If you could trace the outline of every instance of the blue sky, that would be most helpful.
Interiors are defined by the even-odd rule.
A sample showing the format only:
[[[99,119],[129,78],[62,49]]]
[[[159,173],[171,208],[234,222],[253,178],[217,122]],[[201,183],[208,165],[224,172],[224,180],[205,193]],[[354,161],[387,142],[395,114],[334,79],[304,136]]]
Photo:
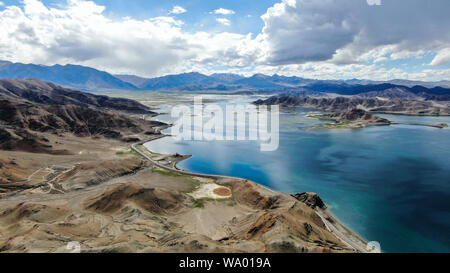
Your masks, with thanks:
[[[118,18],[128,16],[138,19],[143,19],[160,16],[167,16],[169,11],[175,6],[180,6],[186,9],[186,13],[176,15],[174,16],[184,21],[187,29],[191,30],[214,31],[221,31],[225,30],[240,33],[259,33],[264,25],[260,16],[266,12],[269,7],[279,1],[273,0],[194,0],[181,1],[163,0],[95,0],[95,2],[106,7],[105,14],[112,18]],[[226,27],[216,22],[216,18],[222,17],[210,13],[218,8],[223,8],[235,11],[235,14],[230,16],[221,16],[233,21],[232,27]],[[55,7],[61,4],[62,0],[43,0],[42,2],[50,7]],[[5,5],[19,5],[23,1],[13,0],[1,0]]]
[[[106,6],[113,16],[130,16],[142,19],[149,17],[166,16],[169,10],[178,5],[186,9],[186,13],[176,15],[176,17],[183,20],[186,24],[188,30],[218,31],[226,29],[216,22],[215,19],[221,17],[210,13],[216,9],[223,8],[235,11],[235,15],[224,16],[233,22],[230,28],[226,28],[227,31],[242,33],[246,33],[251,32],[256,34],[260,32],[264,24],[260,16],[271,6],[277,2],[273,0],[260,0],[246,1],[238,0],[216,1],[212,0],[169,1],[145,0],[136,1],[114,0],[104,0],[96,2]]]
[[[189,0],[185,1],[129,0],[69,0],[65,1],[45,0],[0,0],[0,59],[16,62],[33,63],[50,65],[71,63],[89,66],[113,73],[128,74],[150,77],[176,73],[195,71],[208,74],[218,72],[239,73],[249,75],[253,73],[277,74],[326,79],[342,79],[359,78],[379,80],[398,78],[433,81],[450,79],[450,0],[323,0],[319,1],[301,0]],[[225,12],[214,13],[218,8]]]

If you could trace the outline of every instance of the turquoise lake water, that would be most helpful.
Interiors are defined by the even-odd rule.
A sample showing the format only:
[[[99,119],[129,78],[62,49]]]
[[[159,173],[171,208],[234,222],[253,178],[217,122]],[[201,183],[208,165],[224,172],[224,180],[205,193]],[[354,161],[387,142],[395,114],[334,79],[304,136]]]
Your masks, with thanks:
[[[191,159],[182,162],[177,166],[183,169],[197,172],[235,176],[248,179],[285,193],[317,192],[329,206],[332,213],[336,215],[341,221],[368,241],[379,241],[384,252],[450,252],[450,129],[439,129],[417,126],[398,125],[366,128],[354,130],[304,130],[322,122],[305,116],[308,111],[299,109],[294,112],[282,114],[280,118],[280,148],[273,152],[261,152],[259,143],[250,141],[175,141],[172,137],[168,137],[146,144],[149,149],[159,153],[177,153],[194,155]],[[439,123],[450,123],[450,117],[416,117],[380,115],[393,121],[402,122]],[[161,120],[170,120],[169,116],[159,116]]]

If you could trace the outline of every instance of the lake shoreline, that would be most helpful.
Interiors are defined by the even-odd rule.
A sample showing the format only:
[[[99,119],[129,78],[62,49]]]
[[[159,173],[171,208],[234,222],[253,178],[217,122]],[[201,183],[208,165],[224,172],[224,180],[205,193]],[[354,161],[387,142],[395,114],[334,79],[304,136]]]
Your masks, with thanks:
[[[322,220],[328,230],[332,233],[340,240],[348,246],[362,253],[370,253],[366,249],[367,245],[367,241],[354,231],[349,228],[342,222],[328,209],[321,209],[317,208],[314,209],[316,213]],[[138,142],[131,145],[131,148],[145,158],[158,167],[170,171],[185,175],[195,176],[205,178],[223,178],[245,180],[243,178],[220,175],[207,174],[194,172],[186,171],[177,167],[177,164],[192,157],[192,155],[182,155],[182,158],[171,166],[167,166],[160,163],[147,154],[137,148],[138,145],[143,147],[152,154],[155,153],[145,146],[145,144],[150,142],[170,136],[171,135],[161,135],[160,137]],[[282,193],[271,189],[257,182],[255,182],[260,187],[271,192]],[[167,155],[175,158],[181,155],[178,154]]]

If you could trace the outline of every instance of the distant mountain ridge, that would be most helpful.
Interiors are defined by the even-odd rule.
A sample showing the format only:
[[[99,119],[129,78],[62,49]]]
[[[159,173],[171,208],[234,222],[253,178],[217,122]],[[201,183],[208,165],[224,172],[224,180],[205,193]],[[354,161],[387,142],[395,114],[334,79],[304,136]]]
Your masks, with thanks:
[[[124,82],[130,83],[136,87],[141,85],[149,79],[133,75],[127,75],[121,74],[123,75],[113,75]]]
[[[13,63],[4,61],[0,61],[0,78],[15,79],[37,79],[43,81],[51,82],[65,87],[79,90],[116,89],[125,89],[136,90],[137,88],[132,84],[123,81],[118,78],[113,76],[107,72],[101,71],[88,67],[76,65],[61,65],[47,66],[31,64]]]
[[[0,78],[19,79],[28,79],[32,78],[57,84],[69,88],[80,90],[154,90],[195,91],[214,91],[255,92],[276,92],[280,93],[299,92],[310,92],[333,93],[341,95],[356,95],[367,93],[375,95],[379,92],[389,93],[389,96],[398,97],[404,96],[409,97],[415,96],[431,100],[450,100],[450,81],[444,81],[431,83],[403,80],[395,80],[384,82],[354,79],[350,80],[320,80],[308,79],[294,76],[290,77],[278,75],[269,76],[262,74],[258,74],[248,77],[236,74],[226,73],[218,73],[210,75],[206,75],[196,72],[170,75],[154,78],[145,78],[132,75],[114,75],[88,67],[73,65],[59,65],[49,66],[15,63],[0,61]]]

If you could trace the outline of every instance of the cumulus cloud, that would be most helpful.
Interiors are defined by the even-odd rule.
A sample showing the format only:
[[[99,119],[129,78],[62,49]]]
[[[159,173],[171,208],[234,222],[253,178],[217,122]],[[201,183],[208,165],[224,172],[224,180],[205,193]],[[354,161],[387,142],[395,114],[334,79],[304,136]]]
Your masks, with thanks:
[[[230,26],[231,25],[231,21],[225,18],[217,18],[216,21],[226,26]]]
[[[222,8],[221,8],[214,10],[215,15],[216,14],[225,15],[230,15],[235,14],[235,11],[228,9]]]
[[[179,14],[186,13],[187,11],[187,10],[180,6],[174,6],[170,12],[168,13],[171,14]]]
[[[0,2],[0,6],[4,6],[4,4],[1,0]]]
[[[320,1],[302,0],[284,0],[269,9],[262,17],[265,23],[263,34],[270,50],[268,61],[274,65],[313,62],[331,60],[342,64],[355,63],[361,61],[360,57],[369,52],[385,47],[390,48],[390,54],[402,51],[436,50],[442,48],[443,44],[450,45],[450,32],[443,27],[450,25],[450,18],[447,13],[450,8],[450,2],[446,0],[423,1],[419,0],[378,1],[354,0],[324,0]]]
[[[381,0],[367,0],[367,4],[371,6],[374,5],[381,5]]]
[[[67,5],[50,8],[37,0],[24,0],[23,7],[11,6],[0,12],[0,59],[20,62],[46,64],[50,65],[57,63],[62,64],[71,63],[85,65],[115,73],[130,73],[146,76],[152,76],[186,71],[190,67],[214,65],[222,65],[241,66],[250,65],[258,55],[258,48],[259,42],[248,35],[228,33],[216,33],[196,32],[190,33],[183,31],[183,22],[169,16],[138,20],[127,18],[113,20],[104,15],[105,7],[90,1],[70,0]]]
[[[435,66],[442,65],[449,63],[450,63],[450,48],[445,48],[447,49],[444,49],[439,52],[438,53],[433,60],[432,59],[431,65]]]

